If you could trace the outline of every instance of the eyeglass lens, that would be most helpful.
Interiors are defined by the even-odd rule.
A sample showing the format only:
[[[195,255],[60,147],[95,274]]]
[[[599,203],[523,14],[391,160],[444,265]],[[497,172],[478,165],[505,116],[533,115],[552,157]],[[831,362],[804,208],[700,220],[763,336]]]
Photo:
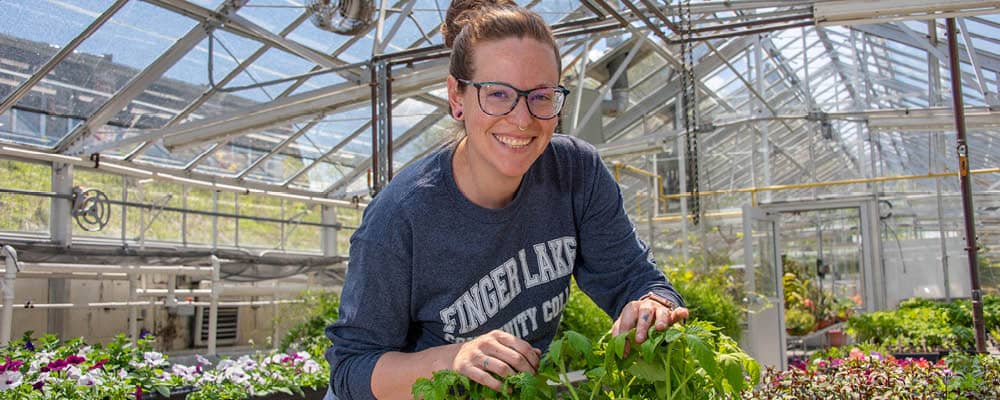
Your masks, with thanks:
[[[520,96],[515,89],[504,85],[494,84],[483,84],[479,89],[479,100],[484,112],[491,115],[505,115],[515,108]],[[539,119],[551,119],[560,112],[565,97],[563,92],[554,87],[533,89],[526,96],[529,112]]]

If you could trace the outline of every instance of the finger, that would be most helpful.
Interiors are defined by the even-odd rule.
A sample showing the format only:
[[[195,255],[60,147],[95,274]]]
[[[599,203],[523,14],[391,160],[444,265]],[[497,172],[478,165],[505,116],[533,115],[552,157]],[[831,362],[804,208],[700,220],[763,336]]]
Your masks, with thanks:
[[[680,307],[673,310],[671,314],[671,321],[681,321],[689,317],[689,310],[684,307]]]
[[[669,308],[665,307],[658,307],[656,310],[656,317],[655,326],[656,330],[661,331],[666,329],[673,323],[672,312]]]
[[[472,368],[463,373],[470,379],[499,392],[502,388],[502,382],[495,378],[493,374],[498,365],[509,369],[507,365],[498,360],[491,357],[485,356],[476,368]]]
[[[500,336],[497,342],[498,347],[495,356],[506,362],[518,371],[536,373],[540,360],[540,350],[534,348],[527,342],[512,335]]]
[[[636,313],[636,302],[629,302],[623,309],[615,323],[617,329],[613,331],[613,335],[617,336],[635,327]]]
[[[645,340],[649,329],[656,315],[656,309],[655,302],[647,301],[640,302],[638,309],[638,313],[636,323],[636,342],[641,343]]]

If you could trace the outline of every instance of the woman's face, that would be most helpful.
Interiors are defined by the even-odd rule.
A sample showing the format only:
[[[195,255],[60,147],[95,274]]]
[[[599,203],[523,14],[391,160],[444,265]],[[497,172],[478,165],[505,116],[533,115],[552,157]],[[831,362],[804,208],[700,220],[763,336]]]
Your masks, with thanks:
[[[516,107],[506,115],[495,116],[485,113],[480,106],[476,87],[467,84],[461,92],[454,76],[448,76],[449,98],[453,110],[460,111],[465,124],[469,162],[493,171],[503,177],[520,178],[543,152],[549,143],[559,118],[544,120],[533,117],[528,110],[525,97],[519,97]],[[550,46],[531,38],[509,38],[496,41],[481,42],[475,48],[473,58],[475,75],[469,79],[475,82],[502,82],[522,90],[530,90],[541,87],[551,87],[559,84],[559,73],[554,51]]]

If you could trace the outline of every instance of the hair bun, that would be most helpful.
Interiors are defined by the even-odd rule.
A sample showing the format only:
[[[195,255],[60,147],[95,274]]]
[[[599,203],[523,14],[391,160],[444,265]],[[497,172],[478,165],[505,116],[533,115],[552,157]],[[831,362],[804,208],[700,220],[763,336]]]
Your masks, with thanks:
[[[476,18],[483,10],[495,8],[517,7],[517,3],[512,0],[455,0],[450,5],[445,16],[445,20],[440,29],[445,44],[448,48],[452,48],[456,37],[461,33],[463,28]]]

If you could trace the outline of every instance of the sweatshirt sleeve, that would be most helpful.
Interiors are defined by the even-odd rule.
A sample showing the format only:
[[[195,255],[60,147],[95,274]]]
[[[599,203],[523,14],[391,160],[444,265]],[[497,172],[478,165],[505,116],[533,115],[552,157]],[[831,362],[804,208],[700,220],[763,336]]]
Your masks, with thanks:
[[[351,243],[349,267],[342,292],[338,320],[326,328],[326,334],[333,344],[325,354],[331,369],[331,389],[340,400],[363,399],[375,399],[371,389],[372,372],[378,359],[386,352],[399,350],[404,347],[410,323],[410,282],[411,268],[402,258],[373,241],[354,238]]]
[[[649,292],[653,292],[683,307],[683,299],[655,263],[647,246],[639,240],[634,227],[623,208],[623,199],[619,186],[591,146],[582,149],[583,177],[579,192],[578,203],[579,255],[581,259],[573,273],[581,289],[615,320],[625,305]]]

